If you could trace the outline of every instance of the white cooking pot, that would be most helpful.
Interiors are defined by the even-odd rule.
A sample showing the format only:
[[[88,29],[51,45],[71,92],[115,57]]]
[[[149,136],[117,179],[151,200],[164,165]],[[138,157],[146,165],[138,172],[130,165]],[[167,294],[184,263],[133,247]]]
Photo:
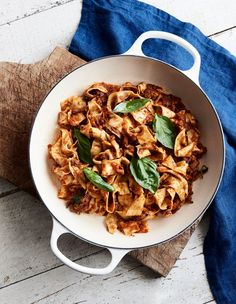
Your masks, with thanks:
[[[52,215],[53,221],[53,228],[51,238],[51,247],[56,256],[64,263],[75,270],[91,274],[107,274],[114,269],[125,254],[132,250],[160,244],[174,238],[190,226],[206,211],[214,197],[221,181],[224,165],[224,144],[222,128],[217,113],[206,95],[199,86],[200,56],[197,50],[185,40],[173,34],[157,31],[151,31],[142,34],[125,54],[97,59],[75,69],[56,84],[46,97],[41,105],[34,122],[30,142],[30,164],[34,182],[40,196]],[[103,216],[83,214],[78,215],[69,211],[65,206],[64,202],[57,197],[58,186],[55,181],[55,177],[50,173],[49,167],[47,145],[54,141],[57,127],[57,116],[60,109],[60,102],[72,95],[80,95],[93,82],[103,82],[120,84],[128,81],[132,83],[146,82],[156,84],[168,88],[172,94],[181,97],[184,104],[198,118],[202,144],[207,147],[207,152],[201,161],[210,169],[203,179],[196,180],[193,189],[194,193],[192,197],[194,203],[184,205],[173,217],[156,219],[149,221],[150,232],[143,234],[138,234],[133,237],[127,237],[121,233],[109,234],[106,229]],[[88,242],[108,249],[112,256],[110,264],[104,268],[93,268],[82,266],[72,261],[60,252],[57,245],[58,238],[65,233],[71,233]],[[158,38],[168,40],[176,43],[188,51],[194,57],[194,63],[191,69],[185,71],[181,71],[172,66],[161,61],[145,56],[142,51],[142,43],[148,38]]]

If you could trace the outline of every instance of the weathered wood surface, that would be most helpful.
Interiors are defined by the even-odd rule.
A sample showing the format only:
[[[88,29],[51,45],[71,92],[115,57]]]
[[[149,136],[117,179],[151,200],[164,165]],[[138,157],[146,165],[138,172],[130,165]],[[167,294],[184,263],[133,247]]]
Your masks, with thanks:
[[[55,82],[59,80],[62,76],[83,63],[85,62],[62,48],[56,48],[50,56],[42,61],[35,64],[0,63],[0,141],[1,150],[0,157],[0,175],[16,185],[20,188],[32,191],[33,187],[28,164],[28,145],[30,128],[38,106]],[[148,249],[130,252],[132,256],[152,269],[163,275],[167,274],[173,266],[190,237],[196,226],[195,225],[173,240],[160,246]]]
[[[47,271],[51,268],[59,267],[62,264],[52,252],[49,245],[52,223],[51,217],[44,204],[25,192],[19,191],[11,195],[7,196],[0,199],[0,249],[1,262],[0,269],[0,288],[25,279],[33,275]],[[103,250],[99,247],[91,246],[89,244],[71,236],[62,236],[62,246],[66,255],[73,260],[82,258]]]
[[[176,261],[186,245],[197,226],[200,220],[199,220],[179,236],[170,241],[156,247],[149,248],[141,250],[136,250],[130,253],[131,256],[135,258],[139,261],[153,270],[165,276],[167,275],[174,265]]]

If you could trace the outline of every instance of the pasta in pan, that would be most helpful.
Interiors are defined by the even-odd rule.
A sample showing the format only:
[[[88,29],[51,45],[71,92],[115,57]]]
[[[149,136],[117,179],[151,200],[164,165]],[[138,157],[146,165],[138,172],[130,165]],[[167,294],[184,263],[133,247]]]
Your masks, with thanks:
[[[53,162],[52,170],[60,182],[58,197],[65,200],[70,211],[77,213],[94,213],[105,216],[105,221],[108,231],[112,234],[118,230],[127,235],[148,232],[147,220],[163,216],[169,216],[175,213],[184,203],[191,203],[192,185],[195,180],[202,176],[202,171],[199,167],[199,160],[207,149],[200,143],[200,134],[196,118],[185,107],[179,98],[168,93],[159,86],[142,82],[137,85],[128,82],[121,85],[117,85],[105,83],[96,83],[92,85],[80,96],[73,96],[61,102],[61,110],[58,116],[58,122],[60,134],[54,143],[48,145],[49,155]]]

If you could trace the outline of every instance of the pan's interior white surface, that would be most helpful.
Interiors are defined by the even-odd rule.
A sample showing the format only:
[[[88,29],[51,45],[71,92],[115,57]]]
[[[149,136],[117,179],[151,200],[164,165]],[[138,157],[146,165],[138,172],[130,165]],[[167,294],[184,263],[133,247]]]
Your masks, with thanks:
[[[95,61],[76,70],[63,79],[48,95],[40,109],[36,118],[32,132],[30,147],[30,158],[33,177],[40,195],[49,210],[62,224],[75,234],[87,240],[107,247],[134,248],[147,246],[162,242],[176,235],[192,223],[205,209],[215,192],[219,179],[223,162],[223,143],[219,125],[215,114],[202,91],[186,77],[176,70],[160,62],[145,58],[130,56],[117,56]],[[47,159],[47,145],[53,141],[55,135],[57,116],[60,109],[60,102],[69,96],[81,94],[86,87],[95,82],[101,81],[120,84],[128,81],[136,83],[143,81],[161,85],[167,88],[175,95],[181,97],[184,103],[198,119],[203,143],[209,150],[201,162],[209,167],[208,173],[194,184],[193,204],[184,206],[172,217],[149,221],[150,231],[145,234],[138,234],[133,237],[127,237],[119,233],[112,235],[108,233],[105,227],[103,217],[94,215],[77,215],[66,209],[63,201],[57,198],[57,188],[50,172]]]

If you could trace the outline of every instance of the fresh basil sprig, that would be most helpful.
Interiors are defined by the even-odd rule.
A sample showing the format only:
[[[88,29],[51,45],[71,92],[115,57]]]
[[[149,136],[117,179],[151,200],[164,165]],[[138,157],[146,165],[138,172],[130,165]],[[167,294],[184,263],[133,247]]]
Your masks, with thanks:
[[[137,183],[142,187],[148,190],[152,193],[154,194],[159,186],[160,180],[160,176],[158,172],[157,171],[157,167],[155,163],[155,162],[148,158],[144,158],[138,159],[133,157],[130,163],[130,170],[132,175]]]
[[[172,122],[168,117],[155,114],[155,118],[154,118],[152,126],[155,133],[156,139],[164,146],[173,150],[175,142],[176,134],[174,126]]]
[[[104,181],[101,177],[100,175],[99,175],[95,172],[88,168],[84,168],[83,171],[85,175],[90,182],[96,186],[101,189],[109,192],[113,192],[114,190],[113,186],[112,186]]]
[[[125,101],[118,104],[113,110],[114,113],[130,113],[135,111],[139,109],[145,105],[146,103],[150,101],[150,99],[146,99],[144,98],[142,99],[136,99],[128,101]]]
[[[91,145],[89,140],[85,135],[81,133],[79,129],[75,128],[74,128],[73,132],[73,136],[77,141],[77,150],[80,160],[86,163],[91,164],[92,164],[91,151]]]

